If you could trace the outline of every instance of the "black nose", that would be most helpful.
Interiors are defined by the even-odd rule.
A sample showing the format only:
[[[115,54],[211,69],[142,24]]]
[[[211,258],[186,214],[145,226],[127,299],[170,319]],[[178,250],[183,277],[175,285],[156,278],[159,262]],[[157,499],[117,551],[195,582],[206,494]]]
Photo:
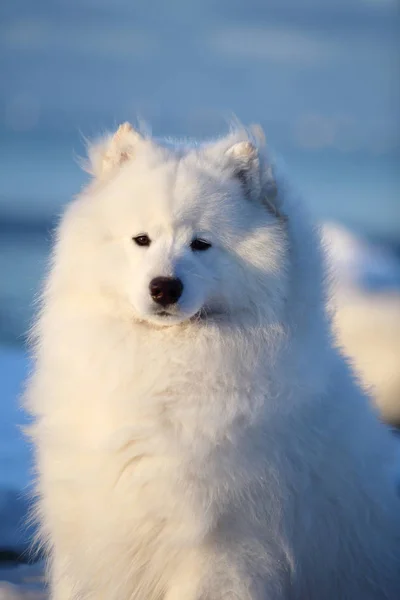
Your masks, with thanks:
[[[157,303],[165,307],[169,305],[174,304],[179,300],[183,290],[183,286],[182,282],[179,278],[161,277],[155,277],[150,283],[149,288],[152,299]]]

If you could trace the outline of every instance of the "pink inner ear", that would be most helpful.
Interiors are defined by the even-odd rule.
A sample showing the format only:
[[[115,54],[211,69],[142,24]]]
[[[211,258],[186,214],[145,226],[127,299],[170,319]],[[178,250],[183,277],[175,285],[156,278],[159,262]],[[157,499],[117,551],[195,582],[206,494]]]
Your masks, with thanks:
[[[122,163],[128,160],[129,158],[129,153],[126,151],[122,151],[120,157],[120,161],[118,162]]]
[[[235,177],[244,185],[246,186],[248,183],[248,174],[246,170],[247,169],[241,168],[234,172]]]

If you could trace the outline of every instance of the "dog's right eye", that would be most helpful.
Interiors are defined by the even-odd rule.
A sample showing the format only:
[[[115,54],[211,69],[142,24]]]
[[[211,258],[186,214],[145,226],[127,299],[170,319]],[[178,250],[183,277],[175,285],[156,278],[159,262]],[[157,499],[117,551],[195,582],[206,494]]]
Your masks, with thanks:
[[[203,251],[207,250],[211,247],[210,243],[204,240],[199,238],[194,238],[196,239],[193,239],[190,245],[191,249],[194,251]]]
[[[151,241],[147,234],[142,234],[132,238],[135,243],[139,246],[149,246],[151,243]]]

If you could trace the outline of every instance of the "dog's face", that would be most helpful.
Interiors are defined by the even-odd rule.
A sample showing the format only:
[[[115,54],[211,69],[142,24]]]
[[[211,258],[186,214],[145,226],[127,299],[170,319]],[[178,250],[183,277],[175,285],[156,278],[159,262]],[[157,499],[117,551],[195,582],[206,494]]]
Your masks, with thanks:
[[[226,141],[196,149],[169,149],[149,140],[139,139],[135,131],[135,141],[116,152],[120,162],[113,157],[110,171],[104,175],[104,155],[98,182],[80,202],[87,203],[89,247],[91,277],[96,277],[99,290],[119,298],[135,319],[162,326],[178,324],[193,318],[223,318],[233,314],[258,314],[262,311],[276,311],[284,294],[286,247],[285,226],[282,218],[257,197],[263,193],[258,152],[248,141],[231,142]],[[124,134],[133,135],[132,129]]]

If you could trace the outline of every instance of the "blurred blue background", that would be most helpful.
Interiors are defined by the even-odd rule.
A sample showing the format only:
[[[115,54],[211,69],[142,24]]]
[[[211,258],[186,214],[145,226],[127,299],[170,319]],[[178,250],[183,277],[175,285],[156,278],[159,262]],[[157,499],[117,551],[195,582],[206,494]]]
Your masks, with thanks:
[[[156,135],[210,136],[223,131],[233,112],[245,123],[261,122],[275,152],[283,161],[318,220],[338,222],[363,237],[371,258],[376,247],[381,253],[371,278],[393,287],[400,283],[398,256],[400,244],[400,14],[398,0],[155,0],[148,2],[121,0],[3,0],[0,4],[0,366],[1,387],[0,414],[0,487],[22,488],[27,480],[28,449],[21,441],[14,425],[24,419],[17,411],[16,397],[28,365],[22,347],[48,253],[52,225],[65,201],[78,191],[86,179],[75,160],[84,153],[84,139],[127,120],[135,121],[139,117],[149,122]],[[351,259],[345,252],[343,263]],[[368,258],[364,269],[374,261]]]

